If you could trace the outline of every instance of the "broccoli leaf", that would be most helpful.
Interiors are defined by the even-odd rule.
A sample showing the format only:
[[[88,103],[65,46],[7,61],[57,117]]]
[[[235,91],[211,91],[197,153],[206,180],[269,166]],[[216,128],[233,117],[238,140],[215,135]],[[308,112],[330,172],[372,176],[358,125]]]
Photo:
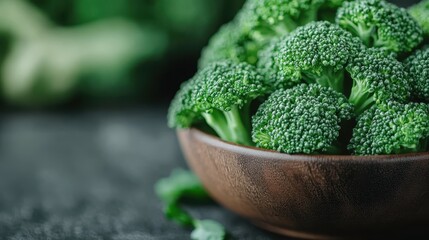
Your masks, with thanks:
[[[181,169],[175,169],[169,177],[159,180],[155,185],[155,191],[159,198],[165,203],[164,212],[165,216],[170,220],[184,227],[193,227],[194,229],[191,235],[191,239],[196,240],[224,240],[226,233],[224,227],[218,222],[211,220],[199,220],[194,218],[180,206],[180,201],[186,199],[200,201],[204,201],[209,199],[209,196],[196,175],[189,171]]]
[[[221,240],[225,239],[226,232],[225,231],[224,227],[219,223],[215,221],[211,220],[198,220],[196,221],[195,222],[195,228],[193,232],[191,234],[191,239],[194,240]]]
[[[180,225],[187,227],[188,226],[194,226],[194,219],[183,209],[177,204],[168,204],[164,209],[164,213],[168,219],[177,223]]]
[[[192,172],[181,169],[175,169],[168,178],[164,178],[157,182],[155,186],[155,190],[157,194],[165,203],[170,204],[177,203],[180,199],[185,198],[190,198],[198,200],[203,200],[209,198],[207,192],[201,184],[197,176],[195,176]]]

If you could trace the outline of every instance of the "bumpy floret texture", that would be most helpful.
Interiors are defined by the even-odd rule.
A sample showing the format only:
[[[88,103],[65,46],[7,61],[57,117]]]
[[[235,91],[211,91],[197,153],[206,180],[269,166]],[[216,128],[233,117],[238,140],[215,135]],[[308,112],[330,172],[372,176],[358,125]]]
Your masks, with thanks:
[[[172,128],[186,128],[191,126],[196,121],[201,118],[197,113],[193,111],[192,95],[193,85],[194,79],[190,79],[182,84],[180,90],[176,94],[171,103],[168,112],[168,126]]]
[[[208,46],[203,49],[201,57],[199,61],[199,67],[202,68],[216,62],[224,60],[228,60],[233,61],[238,63],[242,62],[246,62],[251,64],[255,64],[257,60],[257,55],[258,47],[255,43],[251,42],[247,35],[243,32],[235,22],[231,22],[222,26],[220,30],[210,39]]]
[[[280,40],[277,47],[273,48],[275,52],[271,53],[273,57],[274,67],[279,70],[269,79],[276,79],[276,85],[279,87],[290,87],[302,81],[303,79],[310,83],[317,82],[322,85],[331,87],[341,92],[342,90],[342,83],[344,75],[344,70],[351,56],[353,56],[360,43],[349,33],[336,25],[325,21],[311,23],[299,28],[295,31],[291,35]]]
[[[359,36],[366,46],[371,47],[376,47],[393,52],[409,52],[421,42],[423,38],[423,33],[421,28],[413,18],[408,13],[405,9],[398,7],[383,0],[356,0],[358,1],[345,2],[342,7],[338,9],[336,21],[340,26],[348,30],[357,36]]]
[[[429,103],[429,49],[428,47],[422,50],[418,50],[405,61],[405,65],[410,73],[412,82],[411,84],[412,88],[413,98]]]
[[[220,61],[212,64],[202,69],[187,83],[185,83],[174,99],[170,107],[169,116],[169,125],[173,127],[190,127],[196,120],[203,119],[222,139],[240,144],[252,145],[250,134],[250,115],[249,111],[251,101],[266,94],[269,90],[262,76],[257,72],[255,67],[246,63],[235,63],[231,61]]]
[[[251,100],[263,95],[267,92],[267,88],[263,80],[263,78],[256,70],[256,68],[246,63],[236,63],[229,61],[222,61],[210,65],[200,70],[196,76],[196,80],[193,84],[192,101],[194,104],[194,110],[202,112],[209,112],[215,109],[223,111],[230,111],[233,106],[241,108]]]
[[[258,147],[275,150],[287,153],[304,153],[308,154],[329,152],[333,147],[339,135],[341,121],[352,117],[353,108],[343,95],[329,88],[314,84],[308,85],[302,84],[293,88],[285,90],[281,89],[276,91],[262,104],[252,120],[253,127],[252,138]]]
[[[357,125],[354,130],[352,139],[349,148],[355,155],[361,155],[395,154],[424,151],[426,147],[427,138],[429,137],[429,112],[427,104],[417,103],[404,104],[390,101],[382,104],[375,105],[359,117]]]
[[[403,102],[409,100],[410,96],[411,88],[410,84],[411,80],[407,71],[401,62],[397,61],[394,57],[384,55],[384,53],[378,49],[372,48],[370,49],[362,48],[351,60],[347,67],[347,70],[350,74],[353,81],[353,85],[349,100],[355,105],[356,111],[359,114],[377,102],[383,102],[390,99],[395,99]]]
[[[409,8],[409,12],[413,18],[417,21],[422,28],[425,36],[429,38],[429,0],[424,0],[417,4],[412,6],[413,7]]]
[[[257,39],[262,38],[267,35],[269,36],[276,35],[280,36],[289,33],[299,26],[307,23],[316,20],[316,14],[318,9],[325,0],[248,0],[245,4],[241,12],[239,13],[238,18],[244,29],[253,32],[255,38]]]

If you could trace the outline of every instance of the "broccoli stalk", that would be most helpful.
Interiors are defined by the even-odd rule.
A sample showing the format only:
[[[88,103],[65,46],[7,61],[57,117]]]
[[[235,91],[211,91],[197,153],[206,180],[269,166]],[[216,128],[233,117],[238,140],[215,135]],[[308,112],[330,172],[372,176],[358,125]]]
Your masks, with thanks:
[[[421,28],[405,9],[398,7],[383,0],[361,0],[346,2],[337,10],[336,23],[360,38],[367,47],[377,47],[389,52],[397,53],[408,52],[417,46],[423,39]]]
[[[350,93],[349,100],[355,107],[355,112],[358,116],[377,102],[383,102],[390,99],[395,99],[399,101],[405,101],[409,99],[410,95],[410,77],[403,65],[392,56],[386,56],[383,52],[378,49],[368,49],[363,47],[350,61],[346,69],[350,74],[353,81],[353,85]]]
[[[233,106],[230,111],[223,111],[215,109],[210,113],[204,112],[202,115],[209,126],[213,128],[218,135],[224,140],[232,142],[251,146],[253,144],[251,140],[250,133],[250,129],[245,125],[248,125],[243,117],[246,114],[242,114],[242,112],[250,112],[244,108],[249,107],[249,106],[244,107],[240,110],[238,106]]]
[[[290,89],[284,90],[281,89],[274,92],[259,108],[252,121],[253,128],[252,133],[252,137],[257,146],[282,152],[291,154],[300,153],[310,154],[323,153],[337,154],[342,152],[338,139],[340,134],[341,125],[343,121],[351,119],[353,115],[353,107],[347,100],[345,96],[328,87],[324,87],[317,84],[301,84]]]
[[[220,61],[212,64],[200,70],[193,78],[183,85],[171,104],[169,112],[169,126],[176,127],[186,128],[191,126],[202,118],[223,140],[245,145],[253,145],[250,134],[250,123],[249,119],[250,103],[255,99],[266,94],[269,89],[262,76],[256,70],[256,68],[246,63],[235,63],[231,61]]]
[[[352,90],[350,95],[349,100],[355,107],[355,113],[358,115],[362,113],[367,109],[372,106],[375,102],[375,100],[369,87],[364,82],[359,80],[354,80],[353,83]]]
[[[303,71],[302,76],[302,77],[306,82],[310,84],[313,83],[317,83],[323,86],[325,86],[330,87],[338,92],[343,92],[344,90],[344,71],[343,69],[336,71],[332,69],[328,68],[324,68],[326,69],[323,69],[319,72],[315,73],[311,71]]]

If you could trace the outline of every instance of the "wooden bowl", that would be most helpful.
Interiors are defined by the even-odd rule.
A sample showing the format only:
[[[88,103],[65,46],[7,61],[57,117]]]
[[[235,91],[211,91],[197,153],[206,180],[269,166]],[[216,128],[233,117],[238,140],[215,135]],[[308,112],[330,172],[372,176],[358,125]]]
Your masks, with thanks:
[[[225,142],[214,136],[205,133],[197,129],[186,129],[177,131],[181,146],[189,165],[199,177],[211,196],[222,205],[267,230],[289,236],[308,238],[331,238],[360,237],[390,234],[418,227],[429,230],[429,153],[377,156],[305,155],[290,155],[256,148],[246,147]]]

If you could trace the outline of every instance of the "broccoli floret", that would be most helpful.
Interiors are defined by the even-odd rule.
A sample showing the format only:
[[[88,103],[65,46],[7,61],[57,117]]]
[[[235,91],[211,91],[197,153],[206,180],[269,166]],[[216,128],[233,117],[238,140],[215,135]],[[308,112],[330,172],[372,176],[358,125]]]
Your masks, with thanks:
[[[340,131],[340,125],[343,120],[350,119],[353,115],[353,109],[352,105],[348,103],[346,97],[330,88],[321,86],[317,84],[302,84],[286,90],[281,89],[274,92],[260,107],[252,120],[253,129],[252,134],[253,141],[260,147],[290,154],[297,153],[303,153],[307,154],[318,153],[338,153],[337,141]]]
[[[325,1],[326,0],[248,0],[238,15],[238,20],[243,29],[251,33],[252,38],[257,41],[264,42],[268,39],[274,36],[283,36],[288,34],[298,27],[306,24],[317,19],[317,12]]]
[[[201,116],[194,111],[193,110],[192,95],[193,85],[195,81],[195,77],[183,83],[182,84],[180,90],[176,94],[170,105],[168,112],[168,126],[172,128],[187,128],[196,122],[201,119]]]
[[[422,50],[417,50],[415,53],[405,60],[405,65],[411,76],[412,85],[411,83],[413,98],[429,103],[429,48],[426,48]]]
[[[279,50],[279,46],[282,39],[273,39],[267,46],[258,53],[258,61],[257,68],[260,73],[265,77],[265,80],[268,84],[274,90],[281,88],[286,85],[286,86],[290,86],[288,84],[284,84],[277,79],[277,74],[279,70],[276,65],[275,59],[275,55]]]
[[[383,0],[356,0],[358,1],[345,2],[341,8],[337,12],[336,22],[343,28],[348,30],[360,38],[365,45],[369,47],[377,47],[389,52],[394,52],[398,53],[411,51],[414,48],[423,40],[421,27],[417,23],[408,13],[405,9],[400,8],[395,5],[388,3]]]
[[[348,148],[357,155],[396,154],[425,151],[429,134],[429,112],[427,104],[417,103],[402,104],[393,101],[389,101],[375,106],[366,111],[359,117],[357,125],[354,130],[352,139]]]
[[[265,60],[261,61],[259,65],[260,71],[268,75],[273,72],[275,76],[266,76],[270,80],[274,80],[277,87],[290,87],[304,80],[309,83],[318,83],[324,86],[328,86],[340,92],[343,92],[344,71],[347,63],[361,44],[348,32],[333,24],[325,21],[311,23],[299,28],[290,35],[279,40],[276,45],[271,47],[273,52],[264,54],[271,55],[271,60],[268,56],[264,56]],[[275,69],[275,71],[266,72],[268,68]]]
[[[429,38],[429,0],[424,0],[419,3],[412,6],[408,10],[411,15],[419,24],[423,30],[424,34],[426,38]]]
[[[189,127],[199,115],[205,119],[206,123],[224,140],[240,144],[249,145],[253,145],[250,135],[250,104],[252,100],[264,95],[268,92],[268,88],[261,75],[257,73],[256,68],[246,63],[235,63],[231,61],[222,61],[210,65],[200,70],[195,77],[185,84],[176,96],[170,107],[169,121],[171,127]]]
[[[407,101],[410,97],[410,92],[411,88],[410,83],[411,80],[408,73],[403,65],[392,56],[386,56],[383,52],[378,49],[372,48],[368,49],[364,47],[352,58],[346,69],[350,73],[353,83],[349,100],[355,107],[357,116],[377,102],[382,102],[388,99],[395,99],[399,101]]]
[[[221,27],[221,29],[213,36],[209,42],[208,46],[203,49],[201,57],[199,61],[199,67],[202,68],[212,63],[224,60],[230,60],[238,63],[241,62],[246,62],[254,65],[257,61],[257,54],[259,47],[256,43],[254,43],[249,39],[248,35],[243,32],[235,22],[231,22]]]

